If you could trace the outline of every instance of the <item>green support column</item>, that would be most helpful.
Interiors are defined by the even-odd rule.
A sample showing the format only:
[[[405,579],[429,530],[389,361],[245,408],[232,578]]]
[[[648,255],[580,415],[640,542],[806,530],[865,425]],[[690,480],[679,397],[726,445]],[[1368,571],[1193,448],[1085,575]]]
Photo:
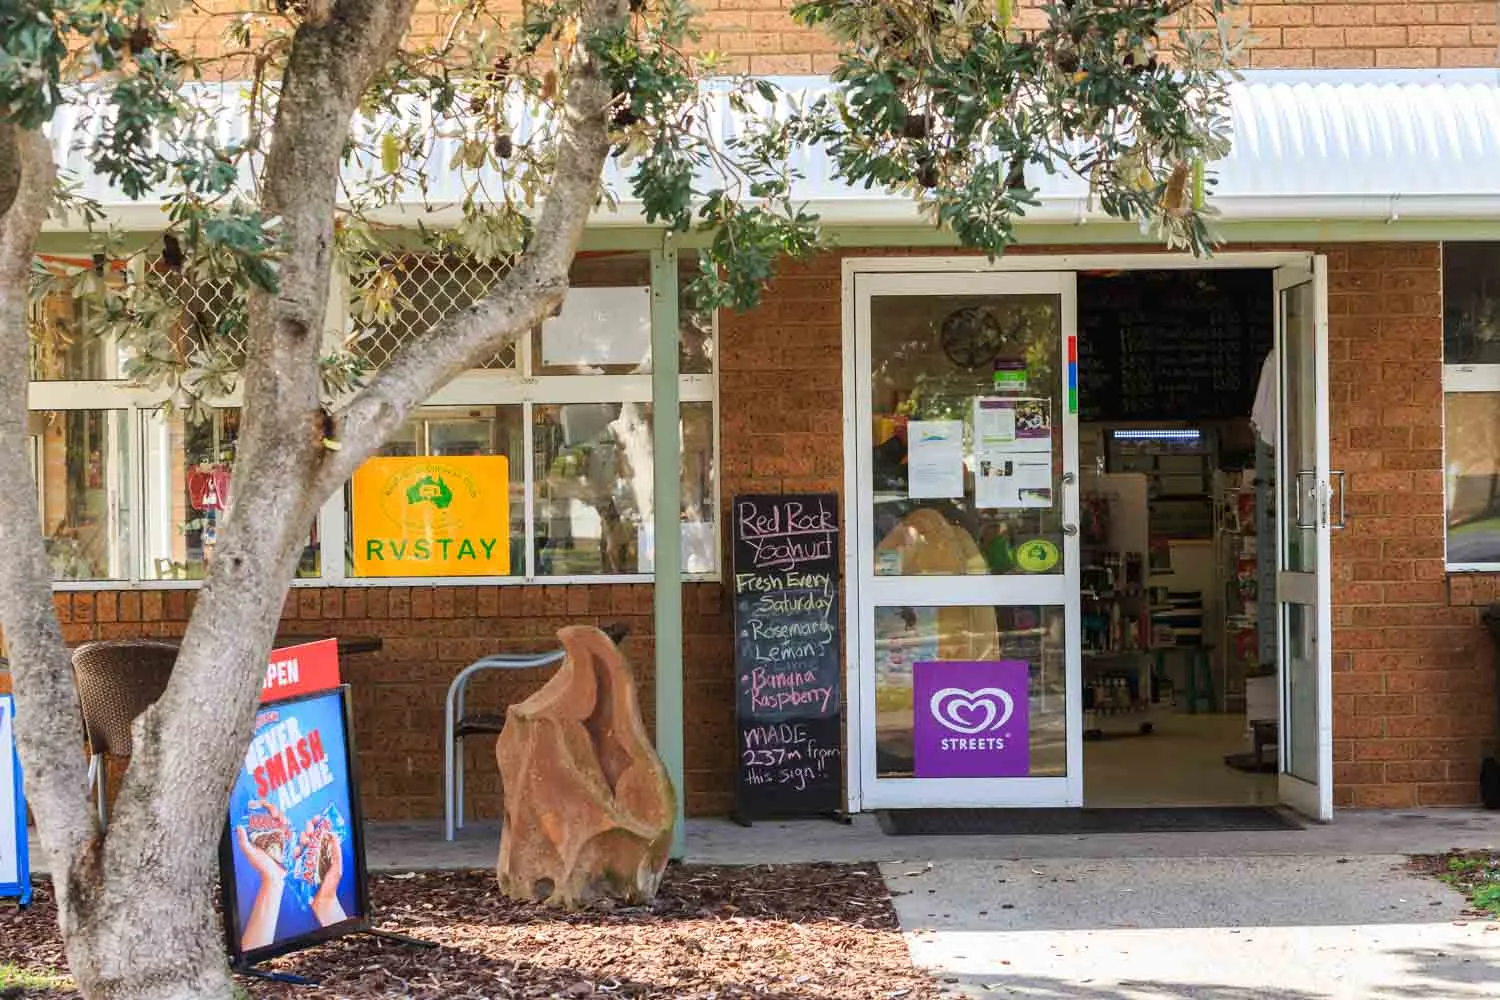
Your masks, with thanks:
[[[678,262],[676,249],[669,243],[651,254],[652,290],[652,393],[654,472],[654,521],[655,726],[657,750],[677,793],[677,819],[671,856],[678,858],[685,856],[685,783],[683,649],[683,599],[681,561],[681,442],[680,435]]]

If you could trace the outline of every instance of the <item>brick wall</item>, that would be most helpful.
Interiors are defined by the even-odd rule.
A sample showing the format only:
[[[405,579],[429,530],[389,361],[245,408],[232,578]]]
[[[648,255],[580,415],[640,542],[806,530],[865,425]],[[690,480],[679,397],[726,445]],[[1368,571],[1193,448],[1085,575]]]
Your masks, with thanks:
[[[1478,624],[1479,605],[1498,597],[1494,577],[1445,574],[1442,445],[1442,312],[1440,248],[1436,244],[1354,246],[1328,249],[1330,272],[1330,356],[1333,466],[1347,472],[1349,528],[1334,537],[1334,663],[1335,801],[1340,806],[1398,807],[1464,804],[1476,801],[1479,760],[1495,734],[1492,653]]]
[[[555,646],[555,631],[568,624],[620,622],[631,630],[623,647],[635,671],[648,727],[654,724],[654,653],[651,589],[648,585],[571,586],[300,588],[289,594],[279,631],[305,636],[372,635],[384,640],[381,652],[344,658],[342,673],[351,686],[363,801],[368,819],[396,819],[441,816],[442,718],[447,685],[462,666],[493,652],[542,650]],[[696,723],[688,727],[688,759],[710,761],[694,765],[687,802],[694,813],[725,812],[728,799],[706,776],[730,767],[727,739],[734,715],[725,657],[727,626],[721,618],[718,585],[689,585],[685,594],[685,629],[689,654],[687,677]],[[58,593],[54,599],[68,643],[100,638],[181,635],[197,594],[191,590]],[[492,740],[477,737],[467,742],[468,793],[471,815],[497,816],[501,805]],[[498,712],[541,687],[548,671],[488,673],[471,685],[470,710]]]
[[[1400,3],[1389,0],[1247,0],[1242,6],[1256,40],[1247,64],[1259,68],[1488,67],[1497,62],[1497,10],[1493,0]],[[726,69],[764,74],[825,73],[833,66],[835,46],[824,33],[805,29],[792,22],[790,0],[699,0],[702,47],[724,54]],[[197,13],[182,15],[179,31],[201,52],[218,52],[227,24],[245,6],[235,0],[206,0],[196,6]],[[413,21],[410,37],[421,43],[443,38],[454,8],[442,8],[432,0],[423,0]],[[1022,27],[1036,19],[1041,0],[1023,0]],[[519,0],[490,4],[493,10],[519,10]]]

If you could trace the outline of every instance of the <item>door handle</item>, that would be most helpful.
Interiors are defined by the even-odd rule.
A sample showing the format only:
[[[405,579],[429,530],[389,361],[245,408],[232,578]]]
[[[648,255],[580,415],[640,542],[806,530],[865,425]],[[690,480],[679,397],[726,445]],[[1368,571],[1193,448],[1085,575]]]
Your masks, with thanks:
[[[1310,491],[1304,490],[1304,481],[1311,480],[1313,487],[1310,492],[1316,502],[1317,496],[1317,480],[1315,471],[1300,471],[1295,474],[1296,492],[1294,516],[1295,520],[1295,526],[1299,529],[1307,529],[1316,530],[1318,526],[1315,501],[1313,519],[1310,523],[1304,519],[1304,501]]]
[[[1063,525],[1062,528],[1063,534],[1070,537],[1078,535],[1079,531],[1078,525],[1069,523]]]
[[[1345,471],[1330,471],[1330,484],[1337,483],[1338,505],[1338,514],[1337,521],[1330,524],[1331,530],[1344,530],[1346,526],[1346,515],[1345,498],[1346,494]]]

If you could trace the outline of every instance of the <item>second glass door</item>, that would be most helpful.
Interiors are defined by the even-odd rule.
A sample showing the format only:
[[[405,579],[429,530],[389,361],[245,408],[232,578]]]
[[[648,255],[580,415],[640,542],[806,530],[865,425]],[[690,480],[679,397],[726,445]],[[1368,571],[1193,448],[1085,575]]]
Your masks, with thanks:
[[[858,273],[854,274],[858,492],[856,574],[861,712],[861,800],[866,809],[928,806],[1060,806],[1081,804],[1081,703],[1079,682],[1075,299],[1072,273]]]

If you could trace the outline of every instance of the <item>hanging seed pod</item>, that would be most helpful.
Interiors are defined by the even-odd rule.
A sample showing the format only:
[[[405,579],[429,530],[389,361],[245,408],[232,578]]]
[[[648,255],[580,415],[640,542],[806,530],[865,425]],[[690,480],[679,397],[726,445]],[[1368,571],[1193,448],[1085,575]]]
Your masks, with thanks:
[[[925,140],[930,133],[932,120],[930,114],[922,114],[908,113],[905,118],[902,130],[902,137],[911,140]]]
[[[501,133],[495,137],[493,148],[495,155],[500,159],[505,160],[511,158],[514,152],[514,146],[512,136],[507,133]]]
[[[138,23],[128,37],[126,45],[128,52],[133,56],[139,55],[152,49],[155,40],[151,29],[143,23]]]
[[[399,137],[394,132],[387,132],[382,135],[380,152],[382,168],[386,174],[394,174],[400,169],[401,161],[401,145]]]
[[[1008,165],[1008,170],[1005,183],[1007,190],[1026,189],[1025,168],[1025,156],[1018,153],[1013,155]]]
[[[161,261],[171,271],[178,272],[182,269],[185,259],[180,243],[175,234],[168,232],[163,235]]]
[[[938,186],[940,178],[936,164],[929,155],[921,159],[914,174],[914,179],[924,189],[930,190]]]
[[[1167,214],[1177,216],[1184,214],[1187,205],[1188,187],[1191,172],[1187,163],[1180,161],[1174,166],[1165,186],[1161,200],[1161,206]]]

